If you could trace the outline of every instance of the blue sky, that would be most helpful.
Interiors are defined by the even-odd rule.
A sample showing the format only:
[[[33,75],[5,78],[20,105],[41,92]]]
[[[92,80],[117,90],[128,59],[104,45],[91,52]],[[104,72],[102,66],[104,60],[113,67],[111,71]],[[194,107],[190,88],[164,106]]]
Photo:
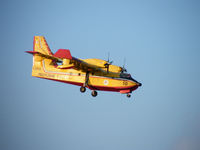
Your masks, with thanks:
[[[1,73],[0,128],[0,149],[9,150],[46,150],[62,149],[79,150],[113,150],[148,150],[195,150],[200,149],[199,141],[200,137],[200,95],[199,91],[200,77],[199,61],[200,53],[200,2],[196,0],[155,0],[149,1],[145,0],[139,1],[132,0],[83,1],[77,0],[27,1],[23,0],[13,1],[0,1],[1,33]],[[126,67],[135,79],[144,84],[133,93],[131,99],[127,99],[125,95],[108,92],[100,92],[96,98],[91,97],[89,89],[85,94],[79,93],[79,87],[61,83],[31,77],[32,56],[23,52],[27,50],[33,50],[33,35],[41,35],[45,36],[50,47],[54,53],[60,48],[67,48],[71,50],[71,54],[78,58],[94,58],[107,59],[108,52],[115,65],[123,65],[124,58],[126,58]]]

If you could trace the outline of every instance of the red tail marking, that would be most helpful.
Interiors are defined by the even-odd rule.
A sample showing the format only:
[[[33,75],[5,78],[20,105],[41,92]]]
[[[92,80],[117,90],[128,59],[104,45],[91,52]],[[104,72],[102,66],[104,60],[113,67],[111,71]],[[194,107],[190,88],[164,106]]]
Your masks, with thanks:
[[[60,49],[52,56],[60,58],[72,59],[72,57],[70,51],[67,49]]]
[[[24,51],[31,54],[38,54],[38,52],[36,51]]]
[[[35,38],[34,36],[33,45],[33,51],[35,51]]]

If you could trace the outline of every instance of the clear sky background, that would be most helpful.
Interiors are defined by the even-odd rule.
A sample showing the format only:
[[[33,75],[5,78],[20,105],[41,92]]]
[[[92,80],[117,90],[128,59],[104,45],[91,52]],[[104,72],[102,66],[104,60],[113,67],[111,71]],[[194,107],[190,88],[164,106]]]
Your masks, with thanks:
[[[7,150],[133,150],[200,150],[200,144],[200,66],[200,2],[196,0],[120,0],[103,0],[95,1],[83,0],[53,0],[49,1],[29,0],[2,0],[0,4],[0,42],[1,46],[0,111],[0,150]],[[60,48],[67,48],[71,50],[71,54],[78,58],[94,58],[107,59],[108,52],[115,65],[123,65],[124,58],[126,58],[126,67],[129,73],[144,85],[135,91],[130,99],[120,93],[104,92],[99,92],[97,97],[93,98],[89,90],[83,94],[78,91],[80,87],[31,77],[32,59],[31,55],[24,53],[24,51],[33,49],[33,35],[41,35],[45,36],[50,47],[54,53]]]

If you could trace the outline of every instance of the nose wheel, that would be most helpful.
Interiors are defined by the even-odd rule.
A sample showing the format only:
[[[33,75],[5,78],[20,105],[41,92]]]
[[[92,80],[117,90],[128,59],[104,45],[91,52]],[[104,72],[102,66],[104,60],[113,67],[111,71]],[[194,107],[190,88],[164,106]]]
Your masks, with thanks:
[[[130,92],[129,94],[128,92],[127,97],[130,98],[131,96]]]
[[[96,97],[98,93],[96,92],[98,91],[92,91],[91,95],[94,97]]]

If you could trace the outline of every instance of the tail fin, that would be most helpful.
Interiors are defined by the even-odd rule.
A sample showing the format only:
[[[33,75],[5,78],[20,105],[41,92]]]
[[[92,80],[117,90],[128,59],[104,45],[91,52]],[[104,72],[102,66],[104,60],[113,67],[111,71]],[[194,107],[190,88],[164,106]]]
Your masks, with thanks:
[[[33,51],[39,52],[43,54],[50,55],[52,56],[53,55],[44,37],[42,36],[35,36],[34,39],[33,47]]]
[[[53,54],[50,49],[44,37],[42,36],[35,36],[34,38],[33,47],[33,51],[25,51],[28,53],[33,54],[33,61],[32,72],[32,76],[40,77],[42,72],[43,73],[44,73],[44,69],[43,68],[45,63],[46,68],[53,67],[54,67],[55,63],[54,61],[58,61],[53,55]]]

